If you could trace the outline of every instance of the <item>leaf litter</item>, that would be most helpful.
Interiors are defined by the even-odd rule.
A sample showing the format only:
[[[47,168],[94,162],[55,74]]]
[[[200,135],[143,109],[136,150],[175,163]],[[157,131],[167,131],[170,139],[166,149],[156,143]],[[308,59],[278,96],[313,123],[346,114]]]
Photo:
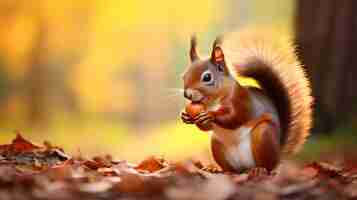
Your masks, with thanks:
[[[124,160],[115,160],[109,155],[99,156],[89,159],[78,156],[67,155],[60,147],[52,146],[48,141],[41,145],[34,144],[17,134],[16,138],[9,144],[0,145],[0,200],[81,200],[86,199],[90,200],[145,199],[181,200],[186,199],[230,200],[241,199],[357,199],[357,163],[350,162],[344,166],[338,166],[324,162],[315,162],[301,166],[287,162],[271,173],[253,173],[249,172],[239,174],[225,173],[210,166],[204,166],[200,161],[171,162],[164,159],[152,156],[137,164],[131,164]]]

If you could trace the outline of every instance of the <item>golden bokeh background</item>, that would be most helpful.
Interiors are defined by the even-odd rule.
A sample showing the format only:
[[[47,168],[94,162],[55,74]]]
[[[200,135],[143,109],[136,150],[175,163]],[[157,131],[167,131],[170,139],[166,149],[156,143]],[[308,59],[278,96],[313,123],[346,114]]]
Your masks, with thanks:
[[[14,130],[20,130],[24,136],[39,142],[46,140],[63,147],[66,151],[88,155],[109,153],[118,158],[134,161],[152,154],[178,159],[207,155],[209,142],[208,135],[180,122],[178,115],[185,103],[180,91],[181,83],[180,75],[188,62],[187,51],[190,34],[198,34],[200,50],[204,53],[208,53],[211,42],[217,35],[251,25],[268,26],[288,35],[291,31],[294,6],[293,0],[273,0],[269,1],[247,0],[194,0],[151,1],[139,0],[124,1],[120,0],[37,0],[33,1],[19,0],[0,0],[0,7],[0,137],[0,142],[5,143],[14,137]]]

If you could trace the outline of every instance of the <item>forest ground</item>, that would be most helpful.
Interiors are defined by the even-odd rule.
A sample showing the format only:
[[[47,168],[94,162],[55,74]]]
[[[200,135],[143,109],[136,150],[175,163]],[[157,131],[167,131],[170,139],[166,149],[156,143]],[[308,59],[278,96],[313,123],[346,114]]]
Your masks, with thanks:
[[[69,156],[59,147],[54,146],[47,142],[42,145],[33,144],[18,134],[11,144],[0,145],[0,200],[31,200],[35,199],[46,200],[69,200],[86,199],[90,200],[121,199],[208,199],[216,200],[231,199],[357,199],[357,154],[329,155],[336,158],[334,163],[318,162],[311,162],[303,164],[297,164],[290,161],[284,161],[273,173],[267,173],[263,171],[251,171],[239,174],[225,173],[208,166],[204,166],[198,161],[190,160],[183,162],[168,161],[162,158],[150,157],[137,164],[131,164],[124,160],[115,160],[109,155],[85,158],[80,155]]]

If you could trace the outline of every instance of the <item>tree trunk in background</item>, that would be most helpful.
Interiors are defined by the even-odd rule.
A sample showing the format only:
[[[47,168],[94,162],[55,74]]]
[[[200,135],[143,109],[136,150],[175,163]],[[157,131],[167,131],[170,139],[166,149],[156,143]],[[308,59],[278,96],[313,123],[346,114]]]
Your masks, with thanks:
[[[343,126],[353,118],[357,113],[357,87],[357,69],[357,15],[353,12],[357,10],[357,0],[296,0],[296,14],[295,23],[296,41],[298,48],[299,56],[305,66],[312,82],[313,94],[315,98],[315,131],[322,132],[329,132],[333,130],[338,126]]]
[[[49,76],[48,58],[47,39],[47,32],[46,27],[41,21],[39,27],[39,28],[30,57],[29,69],[26,75],[26,88],[28,105],[28,120],[31,125],[45,124],[46,120],[48,120],[48,109],[47,105]]]

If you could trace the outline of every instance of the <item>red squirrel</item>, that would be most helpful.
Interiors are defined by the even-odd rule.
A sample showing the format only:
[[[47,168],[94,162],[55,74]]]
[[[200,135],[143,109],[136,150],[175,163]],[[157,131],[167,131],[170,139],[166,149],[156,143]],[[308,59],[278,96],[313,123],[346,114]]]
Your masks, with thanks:
[[[198,53],[196,37],[192,36],[189,54],[191,63],[183,74],[184,88],[184,96],[194,104],[199,104],[203,105],[200,113],[194,116],[184,110],[181,114],[181,119],[188,124],[194,124],[203,131],[212,131],[211,144],[211,150],[215,161],[224,171],[237,172],[244,170],[258,168],[264,168],[269,171],[273,170],[278,164],[282,157],[299,151],[309,134],[312,122],[312,100],[311,91],[308,80],[295,53],[294,47],[287,42],[279,43],[270,38],[263,32],[250,34],[252,33],[233,33],[227,38],[217,37],[213,44],[211,55],[206,58],[201,58]],[[257,81],[260,87],[244,86],[237,81],[237,76],[252,78]]]

